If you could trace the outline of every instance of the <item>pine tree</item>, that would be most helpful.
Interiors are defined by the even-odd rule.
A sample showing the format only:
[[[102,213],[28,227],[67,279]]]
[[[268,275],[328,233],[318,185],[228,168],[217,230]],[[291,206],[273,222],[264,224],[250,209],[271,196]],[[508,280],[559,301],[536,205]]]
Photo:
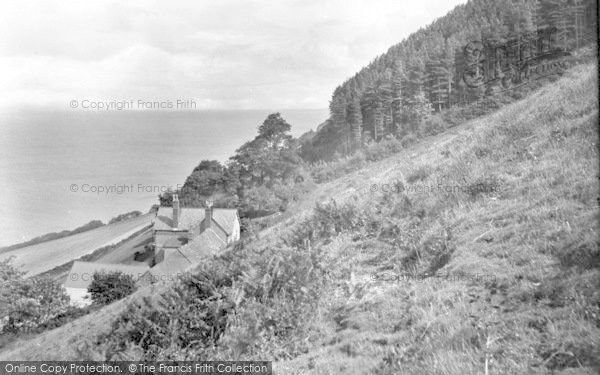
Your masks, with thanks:
[[[448,87],[448,77],[449,73],[443,61],[439,60],[428,61],[426,65],[426,84],[429,100],[432,103],[435,110],[440,111],[447,106],[449,90]]]
[[[538,19],[540,24],[549,28],[555,28],[556,32],[556,40],[552,41],[558,46],[563,49],[567,49],[568,27],[567,5],[567,0],[546,0],[538,2]]]
[[[360,105],[363,122],[363,131],[368,133],[372,139],[375,139],[375,118],[377,117],[375,113],[377,109],[377,97],[375,89],[372,87],[368,87],[365,91],[361,99]]]
[[[402,89],[402,103],[404,107],[409,107],[413,105],[416,96],[421,94],[425,91],[423,87],[424,86],[425,76],[424,69],[419,66],[413,66],[409,68],[409,73],[407,78],[404,82],[404,86]]]
[[[598,36],[597,32],[598,14],[598,4],[597,0],[585,0],[583,5],[584,11],[584,16],[582,22],[582,28],[588,32],[582,34],[583,39],[583,43],[597,43]]]
[[[351,129],[352,139],[351,145],[353,150],[360,148],[362,143],[363,122],[361,110],[360,101],[356,93],[351,96],[350,101],[347,108],[347,118]]]
[[[467,62],[465,58],[463,48],[456,48],[454,54],[454,82],[455,90],[454,95],[452,99],[454,103],[460,106],[466,104],[466,90],[465,83],[463,77],[467,67]]]
[[[391,105],[392,113],[393,133],[396,134],[401,126],[402,110],[402,86],[404,78],[404,73],[402,70],[402,64],[400,60],[394,63],[391,81],[392,94],[392,100]]]
[[[334,131],[338,136],[338,143],[339,141],[346,154],[348,152],[349,144],[349,133],[347,130],[348,125],[347,116],[347,100],[345,91],[340,85],[334,92],[334,94],[330,103],[330,114]]]
[[[427,98],[424,92],[419,92],[413,99],[412,105],[409,111],[408,110],[410,121],[410,131],[415,135],[419,136],[424,123],[430,116],[433,111],[432,105]]]
[[[503,19],[504,28],[507,32],[508,44],[508,50],[504,52],[500,58],[505,58],[510,62],[519,64],[536,54],[537,47],[535,43],[536,38],[535,35],[536,26],[535,13],[535,3],[524,0],[512,0],[505,13]]]
[[[375,104],[374,112],[373,116],[373,140],[379,141],[383,137],[384,133],[384,123],[383,106],[381,101],[377,100]]]
[[[379,101],[381,104],[382,128],[381,137],[388,134],[392,134],[395,132],[393,120],[393,92],[391,79],[392,75],[391,71],[387,71],[383,79],[378,80],[376,87],[377,96]]]

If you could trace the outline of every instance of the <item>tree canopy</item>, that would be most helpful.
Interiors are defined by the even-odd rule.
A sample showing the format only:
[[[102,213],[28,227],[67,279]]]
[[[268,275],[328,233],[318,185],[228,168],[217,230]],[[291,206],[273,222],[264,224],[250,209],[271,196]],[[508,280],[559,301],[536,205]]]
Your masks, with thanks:
[[[285,206],[290,198],[278,187],[282,185],[294,185],[298,177],[302,172],[304,163],[299,154],[298,141],[291,136],[291,125],[278,113],[269,114],[258,128],[255,138],[243,144],[225,164],[215,160],[203,160],[194,169],[178,193],[183,206],[201,207],[207,199],[213,200],[216,207],[227,207],[234,206],[240,208],[242,216],[258,216],[275,212]],[[170,205],[173,192],[166,192],[159,197],[161,205]]]

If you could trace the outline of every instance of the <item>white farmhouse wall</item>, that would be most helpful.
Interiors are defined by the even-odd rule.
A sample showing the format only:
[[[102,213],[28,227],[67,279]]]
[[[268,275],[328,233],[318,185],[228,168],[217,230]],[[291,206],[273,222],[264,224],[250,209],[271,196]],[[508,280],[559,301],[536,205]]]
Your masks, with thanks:
[[[235,219],[233,227],[232,232],[231,238],[232,236],[232,241],[230,242],[235,242],[239,240],[240,238],[240,224],[239,220]]]

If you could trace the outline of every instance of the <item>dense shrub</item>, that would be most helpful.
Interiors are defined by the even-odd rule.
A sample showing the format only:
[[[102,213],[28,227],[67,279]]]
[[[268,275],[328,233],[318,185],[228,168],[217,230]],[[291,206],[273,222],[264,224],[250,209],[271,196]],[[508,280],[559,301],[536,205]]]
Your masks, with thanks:
[[[258,238],[258,234],[260,230],[260,222],[244,217],[245,218],[241,218],[240,226],[241,228],[241,239],[244,241],[249,241],[254,240]]]
[[[66,310],[56,315],[51,319],[37,326],[32,332],[39,333],[59,327],[63,325],[88,314],[95,308],[91,306],[84,307],[68,306]]]
[[[465,122],[474,117],[474,116],[467,111],[462,107],[453,107],[441,112],[440,117],[451,127],[459,125]]]
[[[416,136],[412,134],[409,134],[403,137],[402,136],[401,143],[402,147],[407,148],[418,141]]]
[[[596,238],[586,238],[570,244],[569,244],[557,251],[556,255],[558,259],[563,267],[576,267],[580,269],[600,269],[600,241]]]
[[[286,211],[289,204],[300,200],[307,194],[314,189],[314,184],[310,176],[307,176],[307,180],[299,179],[297,183],[283,184],[279,183],[275,184],[271,187],[273,194],[278,200],[279,203],[278,212],[282,212]]]
[[[62,286],[49,279],[41,278],[24,278],[24,273],[12,266],[9,259],[0,261],[0,320],[2,324],[0,328],[3,332],[27,332],[47,323],[69,309],[69,299]]]
[[[351,155],[352,156],[341,157],[335,161],[326,163],[326,162],[317,163],[311,167],[311,175],[315,183],[322,183],[334,180],[352,172],[362,169],[369,162],[374,162],[382,160],[401,151],[405,145],[396,138],[392,138],[385,139],[378,143],[373,143]]]
[[[255,187],[245,190],[243,199],[241,201],[240,216],[252,218],[257,217],[266,216],[285,209],[285,195],[280,191],[284,199],[276,195],[274,191],[263,185],[261,186]]]
[[[206,356],[214,357],[217,351],[221,357],[235,359],[247,358],[257,353],[283,358],[283,353],[301,353],[304,349],[295,338],[304,333],[306,317],[311,312],[318,299],[318,288],[323,273],[315,253],[301,252],[278,244],[257,253],[248,248],[239,248],[203,264],[195,274],[182,277],[167,291],[130,304],[114,323],[110,332],[99,340],[112,360],[121,359],[154,360],[191,359]]]
[[[152,298],[146,298],[139,302],[130,305],[113,324],[112,331],[104,337],[111,360],[128,358],[133,348],[137,349],[138,360],[162,360],[173,359],[176,354],[180,359],[193,352],[195,357],[202,356],[205,349],[213,346],[225,329],[228,313],[232,311],[234,304],[218,292],[218,288],[208,274],[200,273],[193,276],[188,275],[180,279],[172,289]]]
[[[310,320],[315,311],[316,299],[310,303],[303,301],[296,301],[280,293],[266,303],[253,300],[249,300],[239,308],[236,314],[231,316],[229,328],[220,343],[221,352],[228,358],[237,360],[244,359],[288,359],[307,352],[309,348],[310,332],[311,327]]]
[[[222,340],[218,343],[220,352],[232,359],[251,358],[290,358],[305,352],[310,329],[309,322],[321,297],[324,276],[326,272],[322,264],[320,247],[316,246],[309,251],[289,247],[282,244],[275,244],[257,253],[248,249],[221,260],[220,264],[227,264],[227,269],[222,272],[235,275],[228,294],[236,297],[236,314],[230,315],[229,326]]]
[[[280,245],[264,250],[270,255],[267,262],[260,261],[255,263],[252,271],[254,275],[250,276],[245,273],[241,279],[243,281],[245,296],[264,302],[279,295],[293,296],[294,299],[300,299],[314,297],[310,295],[309,290],[305,288],[311,281],[312,272],[318,267],[315,261],[316,259],[306,252],[299,252],[282,245]],[[260,275],[258,281],[255,275]]]
[[[498,194],[501,190],[503,182],[497,177],[492,175],[479,178],[467,186],[467,192],[471,198],[476,198],[481,196],[490,195]]]
[[[174,349],[185,352],[193,351],[199,355],[203,354],[203,349],[213,346],[217,341],[225,329],[227,321],[227,315],[234,308],[234,304],[218,292],[218,288],[209,275],[202,273],[192,276],[186,276],[180,279],[172,289],[162,294],[159,298],[145,299],[143,305],[130,305],[113,326],[113,330],[108,338],[113,351],[117,352],[134,344],[143,349],[144,354],[142,360],[170,359],[168,353]]]
[[[334,199],[329,202],[317,204],[312,215],[291,231],[292,235],[286,241],[292,246],[301,248],[305,247],[307,242],[314,242],[320,240],[326,240],[339,234],[345,231],[352,231],[361,232],[368,231],[370,227],[370,216],[367,211],[360,209],[354,204],[350,203],[338,204]]]
[[[433,171],[433,167],[432,169],[429,165],[423,165],[414,170],[407,176],[406,181],[409,185],[415,182],[424,180],[428,177],[430,176]]]
[[[94,273],[92,281],[88,288],[93,303],[101,305],[107,304],[125,297],[133,293],[136,288],[135,282],[132,276],[124,274],[118,270],[113,272],[98,272]]]
[[[340,177],[346,174],[349,169],[348,168],[350,157],[346,157],[338,160],[334,162],[323,162],[316,165],[312,167],[312,176],[313,180],[317,183],[323,183],[331,181]],[[361,154],[356,158],[361,158],[364,156]],[[354,162],[354,165],[358,165],[358,163]]]
[[[329,163],[325,162],[321,162],[312,166],[311,171],[312,169],[312,176],[313,180],[317,183],[322,183],[330,181],[341,176],[342,174],[341,172],[337,172],[336,168],[337,167],[333,165],[338,162],[333,162]]]
[[[439,116],[433,116],[427,120],[424,127],[423,132],[424,135],[434,135],[438,134],[442,132],[447,128],[449,124],[448,124]]]
[[[390,137],[372,145],[364,150],[365,155],[367,161],[372,162],[378,161],[382,160],[403,150],[401,143],[397,138]]]

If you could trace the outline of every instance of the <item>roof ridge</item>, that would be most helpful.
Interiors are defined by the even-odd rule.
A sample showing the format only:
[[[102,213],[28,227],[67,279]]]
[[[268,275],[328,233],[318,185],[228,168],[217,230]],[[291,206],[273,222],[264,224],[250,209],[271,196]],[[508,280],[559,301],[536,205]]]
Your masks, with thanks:
[[[189,263],[193,265],[195,263],[191,261],[181,250],[181,249],[186,246],[182,246],[181,248],[177,249],[177,250]]]
[[[203,234],[208,232],[210,230],[211,233],[220,241],[224,244],[226,244],[226,241],[221,238],[212,228],[207,228],[206,230],[202,232],[198,238]]]

